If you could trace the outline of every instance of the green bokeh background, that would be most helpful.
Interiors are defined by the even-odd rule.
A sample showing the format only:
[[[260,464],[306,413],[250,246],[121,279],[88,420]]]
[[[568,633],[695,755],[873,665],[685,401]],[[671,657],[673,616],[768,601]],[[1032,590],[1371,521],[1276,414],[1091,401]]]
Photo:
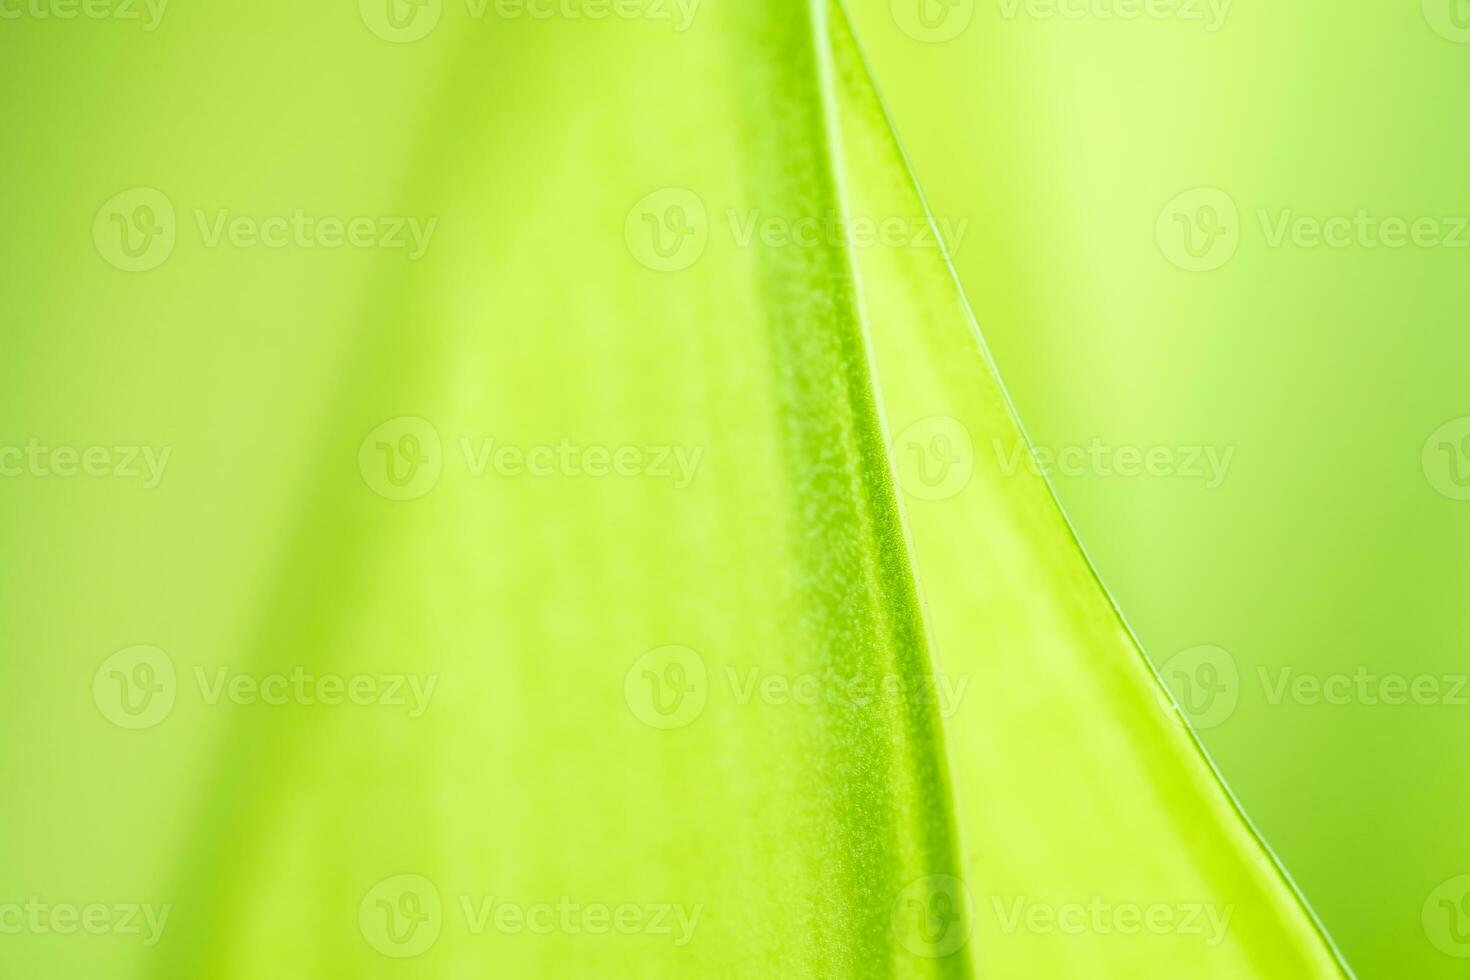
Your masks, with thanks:
[[[950,41],[929,44],[903,31],[904,0],[871,0],[852,7],[875,74],[935,214],[972,220],[954,261],[1024,424],[1039,446],[1233,446],[1229,477],[1213,491],[1194,478],[1054,476],[1057,492],[1104,579],[1156,666],[1196,644],[1219,645],[1239,664],[1239,707],[1201,736],[1229,783],[1362,977],[1460,977],[1467,968],[1427,940],[1420,913],[1435,886],[1470,870],[1463,816],[1470,801],[1470,706],[1269,703],[1259,675],[1349,673],[1463,675],[1470,667],[1463,617],[1470,504],[1437,493],[1420,462],[1425,441],[1446,421],[1470,414],[1470,341],[1466,313],[1468,248],[1384,248],[1272,247],[1257,215],[1355,216],[1446,217],[1470,215],[1469,31],[1453,29],[1453,3],[1234,2],[1216,31],[1205,20],[1099,17],[1114,4],[1088,4],[1083,18],[1005,13],[1000,1],[948,4]],[[1240,210],[1239,251],[1214,272],[1181,271],[1156,242],[1155,221],[1175,195],[1201,186],[1225,190]]]
[[[369,36],[351,4],[204,7],[173,0],[157,33],[118,21],[0,21],[5,231],[0,237],[3,440],[186,446],[158,493],[98,482],[3,483],[0,512],[1,752],[0,878],[16,887],[128,902],[171,893],[182,854],[214,846],[229,858],[233,812],[200,830],[196,803],[224,783],[245,798],[270,792],[281,771],[310,786],[295,754],[263,740],[258,769],[230,772],[218,753],[234,728],[195,706],[173,720],[198,738],[116,739],[83,693],[103,655],[130,643],[158,643],[188,662],[294,664],[258,621],[312,619],[282,568],[320,587],[342,634],[369,633],[330,554],[364,504],[350,450],[416,386],[444,395],[443,413],[511,418],[555,373],[595,388],[603,365],[628,352],[606,330],[590,275],[608,292],[628,281],[618,227],[638,192],[700,171],[734,202],[744,187],[735,141],[718,123],[739,99],[713,89],[701,100],[624,66],[671,51],[651,27],[614,50],[590,24],[549,39],[536,23],[510,24],[488,57],[440,37],[396,48]],[[855,0],[857,28],[935,214],[968,223],[954,262],[1024,423],[1038,445],[1216,446],[1235,450],[1226,481],[1061,475],[1054,486],[1102,575],[1156,665],[1201,643],[1228,650],[1242,678],[1235,713],[1200,735],[1242,803],[1362,977],[1456,977],[1465,969],[1426,938],[1420,913],[1437,884],[1469,872],[1466,707],[1268,704],[1257,672],[1455,674],[1468,670],[1462,619],[1470,504],[1440,494],[1420,452],[1439,425],[1470,413],[1464,248],[1270,247],[1256,212],[1416,217],[1466,214],[1470,45],[1438,7],[1235,0],[1217,31],[1181,18],[1003,16],[998,4],[922,0],[955,37],[931,44],[902,30],[915,8]],[[408,265],[396,254],[178,251],[158,277],[128,277],[100,262],[88,233],[101,201],[129,186],[165,187],[176,205],[270,213],[302,203],[323,214],[437,213],[472,207],[486,222],[439,231],[449,269]],[[1175,195],[1201,186],[1223,190],[1239,209],[1240,247],[1220,269],[1186,273],[1159,247],[1155,224]],[[654,153],[622,174],[618,200],[563,194],[595,165],[593,90],[694,156],[681,167]],[[642,282],[622,301],[648,311],[650,335],[706,365],[753,356],[734,334],[690,338],[687,317],[737,317],[729,308],[695,308],[705,294]],[[412,309],[442,332],[399,333],[412,302],[484,288],[485,262],[521,309],[570,309],[577,321],[532,315],[490,334],[438,307]],[[701,420],[664,424],[703,392],[671,354],[652,389],[602,394],[644,406],[638,438],[707,439]],[[38,943],[8,950],[18,971],[50,963],[60,976],[104,975],[117,946]],[[688,77],[717,79],[726,49],[711,18],[679,50]],[[468,345],[499,384],[485,395],[482,376],[422,379],[442,346]],[[677,582],[685,561],[743,584],[755,570],[670,550],[663,573]],[[519,417],[527,440],[601,423],[588,417]],[[590,598],[527,589],[553,635],[567,606]],[[612,765],[645,744],[633,724],[597,748]],[[292,866],[289,812],[259,834]],[[586,244],[606,266],[560,266],[568,238]],[[534,141],[564,139],[586,150],[547,161]],[[516,497],[517,515],[555,513],[557,503]],[[516,96],[529,77],[553,118]],[[624,575],[618,554],[600,555],[607,581]],[[322,446],[349,447],[325,478]],[[746,623],[751,649],[781,641]],[[743,507],[762,482],[728,484]],[[364,645],[395,664],[391,636]],[[659,114],[677,110],[683,130],[671,138]],[[509,754],[510,724],[485,739]],[[519,825],[491,800],[484,819]],[[573,364],[555,330],[576,333]],[[519,776],[555,777],[525,761]],[[555,724],[580,731],[573,709]],[[461,746],[466,768],[486,762]],[[549,534],[546,553],[571,547]]]

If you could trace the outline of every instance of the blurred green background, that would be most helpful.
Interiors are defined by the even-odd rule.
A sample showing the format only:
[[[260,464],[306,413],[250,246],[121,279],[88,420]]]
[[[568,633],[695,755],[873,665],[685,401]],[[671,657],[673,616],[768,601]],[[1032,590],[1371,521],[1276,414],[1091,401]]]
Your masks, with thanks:
[[[958,271],[1027,431],[1040,447],[1089,449],[1053,474],[1058,495],[1126,618],[1176,694],[1188,678],[1232,686],[1201,720],[1201,737],[1223,774],[1362,977],[1463,977],[1470,946],[1451,931],[1442,883],[1470,871],[1470,843],[1461,823],[1470,799],[1470,643],[1461,624],[1470,569],[1470,505],[1460,482],[1466,426],[1439,428],[1469,414],[1470,129],[1470,5],[1451,0],[1381,4],[1205,2],[858,0],[852,10],[880,87],[936,216],[971,220],[955,256]],[[1233,454],[1222,481],[1187,463],[1196,446]],[[1173,449],[1141,476],[1122,447]],[[1174,669],[1200,661],[1194,647],[1210,645],[1214,674]]]
[[[156,494],[131,481],[0,482],[0,698],[1,872],[9,900],[42,882],[53,896],[142,903],[160,895],[238,891],[227,937],[280,934],[282,949],[223,949],[244,964],[289,963],[290,937],[319,923],[253,904],[303,859],[291,805],[260,815],[279,788],[336,787],[272,726],[182,701],[171,723],[194,738],[119,739],[86,693],[108,652],[155,643],[185,665],[293,668],[296,652],[273,631],[327,629],[374,670],[447,615],[442,594],[377,597],[402,616],[390,634],[353,603],[374,589],[335,565],[355,521],[380,520],[354,466],[358,440],[382,419],[424,410],[480,433],[491,417],[525,441],[585,430],[604,438],[707,442],[706,420],[678,418],[681,406],[704,395],[672,353],[650,388],[601,395],[647,406],[646,432],[607,432],[599,416],[549,420],[517,404],[558,404],[534,379],[560,376],[595,390],[607,364],[644,356],[607,330],[604,292],[647,315],[648,344],[714,366],[755,345],[734,332],[691,335],[687,320],[743,322],[740,297],[716,305],[685,282],[633,280],[620,232],[637,195],[699,173],[730,204],[747,191],[722,73],[728,12],[699,20],[662,78],[626,67],[671,58],[670,25],[641,25],[618,48],[602,44],[604,24],[549,35],[528,19],[504,25],[488,53],[445,29],[417,44],[388,44],[352,5],[204,7],[178,1],[125,18],[0,18],[5,214],[0,443],[182,446]],[[1054,484],[1088,551],[1155,664],[1187,705],[1224,776],[1362,977],[1465,975],[1469,844],[1458,821],[1470,801],[1468,645],[1459,622],[1467,579],[1470,335],[1465,329],[1470,21],[1458,0],[1347,8],[1321,0],[1281,2],[854,0],[850,10],[934,213],[955,230],[956,267],[1031,438],[1059,458]],[[320,215],[477,213],[482,220],[438,230],[439,266],[370,248],[291,254],[200,245],[192,211],[275,214],[303,205]],[[129,276],[101,261],[89,231],[104,201],[128,187],[162,187],[179,210],[182,245],[156,276]],[[500,699],[485,731],[450,733],[461,772],[495,766],[577,788],[552,746],[518,746],[513,688],[486,684],[475,649],[433,665]],[[607,677],[687,625],[679,608],[629,652],[566,612],[599,597],[496,584],[561,648],[610,650]],[[105,945],[15,941],[5,962],[20,975],[114,976],[122,940]],[[588,93],[646,123],[647,156],[604,178],[622,197],[598,196],[598,107]],[[667,582],[750,582],[762,565],[752,557],[651,553]],[[564,501],[517,487],[493,531],[530,527]],[[481,826],[510,839],[549,810],[479,799]],[[411,581],[415,526],[404,520],[369,542]],[[648,744],[632,720],[588,749],[608,769]],[[309,829],[335,840],[349,817],[392,805],[370,797],[346,801]],[[633,590],[626,555],[610,546],[580,561]],[[754,651],[782,642],[777,628],[732,617]],[[649,850],[669,868],[730,840]],[[316,884],[357,898],[366,886],[336,866]],[[726,499],[709,492],[674,518],[694,526]],[[549,530],[537,554],[564,555],[587,542]],[[797,795],[774,783],[750,807],[777,812]],[[467,314],[514,302],[521,319],[487,324]],[[763,482],[755,468],[728,493],[745,508]],[[569,737],[583,737],[579,704],[551,719]],[[682,803],[626,792],[660,820]],[[667,164],[660,139],[695,154],[689,167]],[[414,517],[458,535],[460,514]],[[333,934],[350,950],[362,945],[350,921]],[[561,265],[569,239],[584,249],[581,264]],[[301,726],[322,744],[350,738]],[[445,371],[442,351],[474,355]]]

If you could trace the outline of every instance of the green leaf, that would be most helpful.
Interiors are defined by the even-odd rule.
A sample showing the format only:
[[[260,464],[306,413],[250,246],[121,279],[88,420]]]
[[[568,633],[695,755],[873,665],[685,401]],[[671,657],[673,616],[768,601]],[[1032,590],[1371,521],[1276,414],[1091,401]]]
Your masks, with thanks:
[[[1320,931],[1220,784],[1108,602],[1041,478],[982,449],[1021,437],[939,245],[859,243],[864,220],[929,223],[839,9],[762,0],[707,2],[689,24],[491,17],[447,4],[431,34],[399,46],[333,14],[305,11],[316,89],[265,72],[232,104],[232,75],[264,50],[225,13],[198,11],[153,53],[157,76],[213,94],[274,128],[233,158],[185,119],[148,122],[169,148],[148,177],[177,208],[177,247],[159,268],[127,274],[85,256],[84,295],[74,296],[65,261],[31,257],[36,285],[6,292],[64,322],[109,309],[131,331],[156,330],[162,355],[96,332],[116,369],[157,377],[127,416],[173,445],[176,477],[153,506],[91,484],[70,497],[27,488],[11,512],[37,539],[55,529],[59,570],[102,554],[111,576],[83,584],[110,597],[91,624],[63,624],[69,690],[103,678],[70,750],[96,768],[22,777],[78,781],[148,843],[104,870],[77,856],[66,878],[87,893],[152,880],[173,910],[165,941],[141,951],[109,946],[109,965],[153,977],[812,976],[1337,976],[1338,966]],[[438,222],[422,259],[384,249],[275,255],[206,232],[218,209],[263,216],[307,197],[344,219],[361,207]],[[136,644],[156,645],[173,671],[169,716],[140,732],[121,729],[101,661]],[[33,643],[71,596],[61,573],[18,584],[7,611],[11,641]],[[286,353],[258,341],[201,366],[192,330],[217,345],[254,328]],[[140,177],[90,170],[84,187],[100,202]],[[63,849],[61,833],[7,859],[17,870]],[[40,390],[25,404],[40,417],[66,421],[59,394]],[[57,955],[38,942],[12,954],[29,970]],[[130,532],[165,542],[133,561]],[[84,405],[94,425],[119,398]]]

